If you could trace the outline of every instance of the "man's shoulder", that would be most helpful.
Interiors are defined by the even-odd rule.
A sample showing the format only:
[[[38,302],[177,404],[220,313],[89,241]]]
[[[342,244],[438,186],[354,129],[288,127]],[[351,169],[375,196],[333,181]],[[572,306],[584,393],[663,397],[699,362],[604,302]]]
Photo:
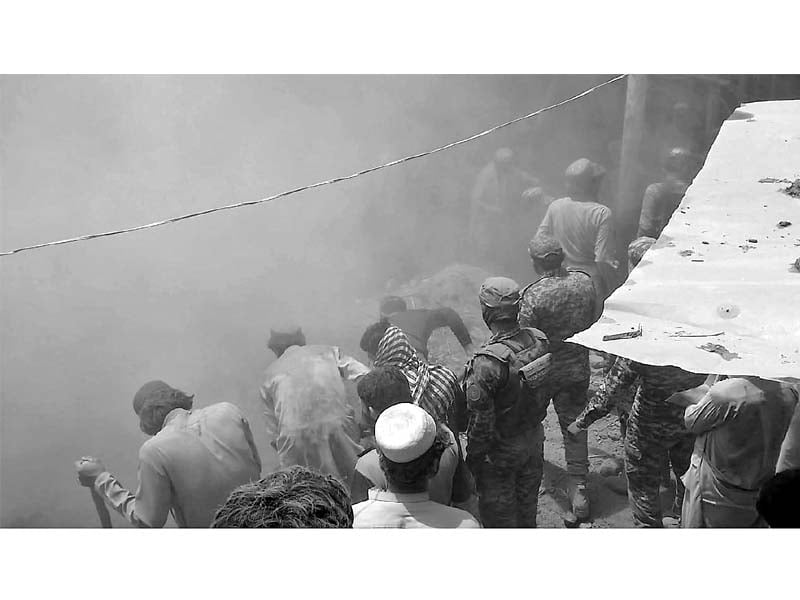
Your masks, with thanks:
[[[479,528],[481,527],[477,520],[468,512],[462,509],[437,503],[430,501],[438,506],[437,508],[442,518],[446,520],[446,524],[442,523],[439,527],[445,526],[451,528]]]

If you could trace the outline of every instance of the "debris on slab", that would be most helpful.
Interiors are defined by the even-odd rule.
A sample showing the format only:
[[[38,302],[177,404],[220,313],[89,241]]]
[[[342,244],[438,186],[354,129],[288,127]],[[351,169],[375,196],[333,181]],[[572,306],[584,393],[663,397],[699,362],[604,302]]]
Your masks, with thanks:
[[[784,228],[788,227],[792,225],[792,223],[788,221],[780,221],[777,226],[779,227],[777,228]]]
[[[781,179],[777,178],[767,177],[768,178],[763,178],[758,181],[760,183],[792,183],[791,180],[785,179]]]
[[[694,251],[692,250],[686,249],[688,250],[684,250],[680,251],[680,255],[685,257],[690,256],[694,254]]]
[[[739,354],[734,352],[731,352],[721,344],[714,344],[710,342],[698,347],[699,349],[703,350],[720,355],[724,360],[729,360],[741,358]]]
[[[800,179],[796,179],[795,181],[791,183],[788,187],[782,190],[785,193],[793,197],[800,197]]]
[[[746,241],[749,243],[758,243],[758,240],[754,238],[750,238]]]

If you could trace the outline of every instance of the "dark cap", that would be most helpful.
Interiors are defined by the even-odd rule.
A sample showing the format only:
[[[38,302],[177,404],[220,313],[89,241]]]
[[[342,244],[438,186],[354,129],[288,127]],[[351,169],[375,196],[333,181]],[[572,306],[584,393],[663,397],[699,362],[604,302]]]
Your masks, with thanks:
[[[518,304],[520,300],[520,286],[513,280],[506,277],[491,277],[484,281],[480,288],[479,297],[481,304],[487,307],[492,308],[503,306],[512,306]]]

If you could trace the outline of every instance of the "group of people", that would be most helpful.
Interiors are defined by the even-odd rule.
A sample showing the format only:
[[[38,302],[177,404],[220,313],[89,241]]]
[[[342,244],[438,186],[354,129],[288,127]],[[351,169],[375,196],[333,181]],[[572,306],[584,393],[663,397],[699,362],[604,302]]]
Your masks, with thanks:
[[[277,357],[267,369],[260,393],[266,416],[266,427],[281,468],[261,478],[261,462],[248,422],[236,406],[225,402],[194,410],[193,397],[160,381],[147,382],[135,395],[132,407],[149,439],[139,451],[139,487],[135,494],[125,489],[97,458],[84,457],[76,463],[79,481],[135,526],[162,527],[170,511],[181,527],[367,527],[412,528],[535,527],[544,462],[544,418],[552,401],[562,431],[572,513],[577,521],[590,520],[588,427],[616,407],[624,440],[628,496],[635,526],[734,527],[799,526],[800,465],[798,387],[751,377],[724,378],[610,356],[599,390],[589,398],[590,380],[589,349],[565,340],[591,326],[599,317],[620,265],[611,252],[611,211],[596,200],[605,169],[589,160],[580,158],[564,172],[568,196],[551,201],[528,250],[536,279],[524,287],[506,277],[491,277],[482,283],[477,297],[490,338],[476,350],[460,316],[450,308],[408,310],[402,298],[386,297],[379,306],[379,320],[364,331],[360,345],[370,361],[368,366],[332,345],[308,345],[300,326],[271,332],[268,345]],[[647,188],[639,237],[628,248],[629,267],[634,267],[658,236],[685,192],[686,153],[677,149],[668,154],[666,181]],[[429,362],[427,343],[434,329],[449,326],[468,358],[462,373]],[[660,488],[670,467],[676,479],[671,518],[664,518]]]

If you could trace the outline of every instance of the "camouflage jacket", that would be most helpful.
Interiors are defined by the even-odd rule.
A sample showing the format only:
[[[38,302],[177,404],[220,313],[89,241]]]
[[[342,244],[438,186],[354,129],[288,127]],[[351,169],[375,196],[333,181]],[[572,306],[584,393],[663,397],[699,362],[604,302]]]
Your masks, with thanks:
[[[706,375],[691,373],[674,366],[656,366],[643,364],[618,356],[611,368],[604,378],[599,390],[591,399],[584,410],[575,421],[581,429],[586,429],[593,423],[609,413],[613,405],[622,394],[623,390],[639,383],[634,400],[631,413],[653,421],[682,419],[683,408],[665,402],[672,394],[701,385],[706,380]]]
[[[530,329],[522,330],[518,329],[511,334],[496,335],[484,344],[467,364],[463,387],[466,397],[468,420],[467,432],[469,457],[477,458],[489,455],[497,465],[508,465],[514,462],[518,455],[526,454],[530,439],[546,414],[546,405],[542,401],[541,395],[531,390],[515,391],[512,386],[519,382],[518,376],[511,373],[508,358],[495,355],[490,348],[508,338],[525,347],[518,355],[522,356],[529,352],[539,357],[547,352],[547,340],[542,332]],[[511,423],[505,411],[517,402],[522,402]]]
[[[553,355],[553,365],[552,380],[568,383],[587,381],[590,377],[589,354],[588,349],[579,345],[562,341],[587,328],[593,323],[596,298],[595,288],[590,276],[582,271],[563,268],[559,270],[546,272],[537,280],[522,289],[519,317],[519,326],[536,328],[544,332],[550,343],[550,350]]]

